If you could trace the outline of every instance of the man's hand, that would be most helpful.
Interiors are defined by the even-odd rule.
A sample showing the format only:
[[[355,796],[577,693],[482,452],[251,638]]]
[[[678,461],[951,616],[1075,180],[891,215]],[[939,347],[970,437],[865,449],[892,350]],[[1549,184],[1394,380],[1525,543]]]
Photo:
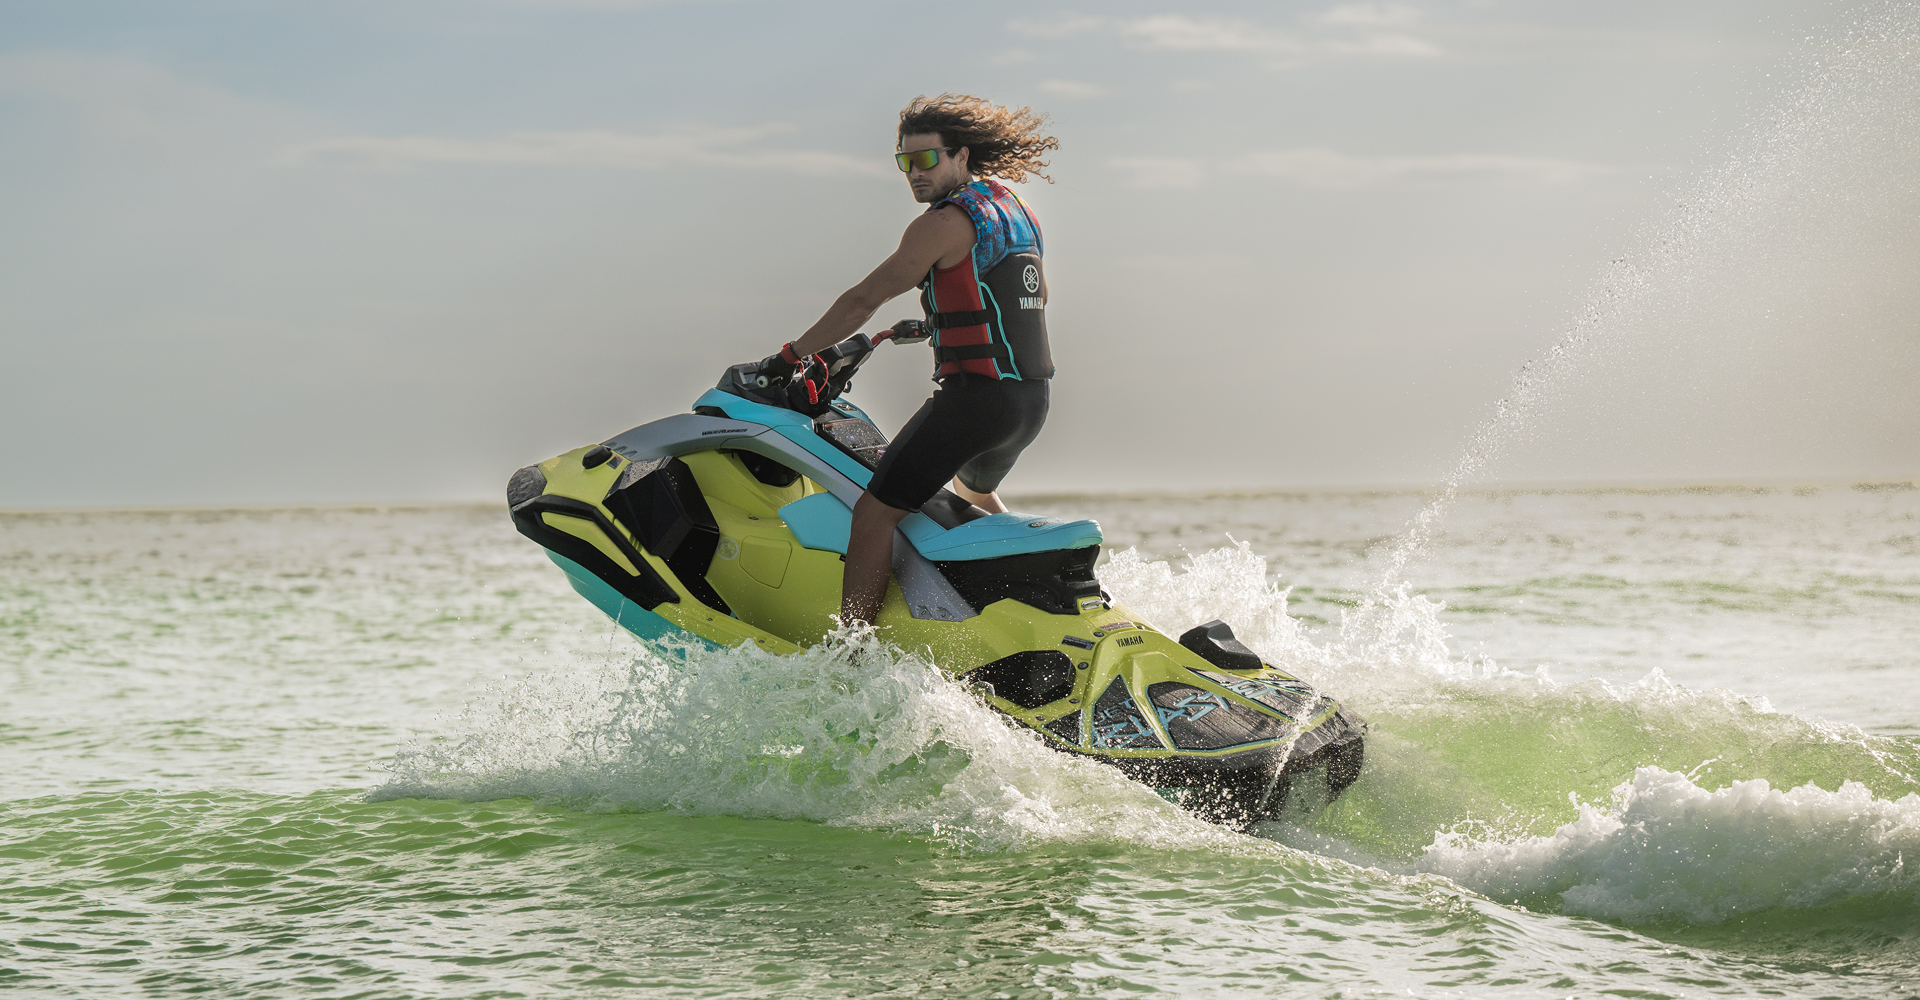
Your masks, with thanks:
[[[874,338],[876,342],[886,338],[894,343],[905,345],[925,342],[931,335],[931,326],[923,320],[908,319],[899,321],[887,331],[880,334]]]
[[[769,356],[760,363],[756,371],[758,376],[771,380],[777,377],[783,379],[791,377],[795,370],[801,363],[803,359],[794,352],[792,342],[783,346],[779,352]]]
[[[823,317],[789,346],[801,357],[823,350],[858,331],[884,303],[916,287],[934,266],[955,266],[972,253],[975,237],[972,220],[958,207],[949,206],[918,216],[907,228],[898,249],[860,283],[841,295]]]

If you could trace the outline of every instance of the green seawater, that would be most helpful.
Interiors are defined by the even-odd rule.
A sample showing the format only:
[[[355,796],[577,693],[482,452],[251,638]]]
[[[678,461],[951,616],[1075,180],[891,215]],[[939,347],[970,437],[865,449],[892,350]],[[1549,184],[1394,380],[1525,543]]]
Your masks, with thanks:
[[[1920,707],[1916,707],[1920,501],[1841,488],[1818,493],[1534,494],[1469,498],[1403,597],[1366,616],[1364,552],[1396,529],[1419,498],[1382,494],[1048,499],[1099,515],[1111,541],[1102,581],[1163,630],[1221,615],[1259,649],[1354,705],[1373,722],[1367,767],[1351,791],[1243,835],[1204,825],[1096,763],[1067,758],[1014,731],[909,650],[771,657],[644,648],[603,621],[494,507],[0,514],[0,989],[45,996],[378,997],[632,996],[1907,997],[1920,995]]]

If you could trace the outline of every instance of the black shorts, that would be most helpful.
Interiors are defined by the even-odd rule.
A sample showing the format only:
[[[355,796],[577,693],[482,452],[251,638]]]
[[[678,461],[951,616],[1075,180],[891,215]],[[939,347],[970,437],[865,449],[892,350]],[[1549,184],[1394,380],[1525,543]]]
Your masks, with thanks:
[[[995,491],[1024,449],[1038,436],[1049,410],[1049,381],[997,379],[963,373],[948,377],[886,448],[867,491],[887,506],[916,512],[955,476],[969,489],[982,494]]]

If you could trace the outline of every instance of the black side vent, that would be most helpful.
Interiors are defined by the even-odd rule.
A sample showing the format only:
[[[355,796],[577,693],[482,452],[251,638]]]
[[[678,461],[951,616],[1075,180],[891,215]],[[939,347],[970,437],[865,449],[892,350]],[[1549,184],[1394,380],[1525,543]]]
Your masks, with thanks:
[[[690,469],[678,458],[634,462],[624,471],[604,500],[604,504],[646,550],[664,561],[688,593],[712,609],[731,615],[731,609],[704,578],[720,539],[717,524]]]
[[[790,486],[800,478],[800,473],[773,459],[754,452],[742,450],[730,450],[725,453],[736,456],[748,472],[763,484],[777,488],[784,488]]]
[[[989,684],[997,696],[1026,709],[1032,709],[1067,697],[1073,687],[1075,670],[1067,655],[1055,650],[1019,652],[974,669],[961,676],[963,680]]]
[[[982,610],[997,601],[1010,598],[1052,615],[1077,615],[1079,599],[1100,596],[1101,589],[1092,569],[1100,551],[1097,546],[1009,556],[987,560],[936,562],[936,566],[971,606]]]
[[[1217,667],[1234,670],[1259,670],[1264,664],[1259,656],[1235,638],[1230,626],[1217,619],[1192,628],[1179,637],[1180,644]]]

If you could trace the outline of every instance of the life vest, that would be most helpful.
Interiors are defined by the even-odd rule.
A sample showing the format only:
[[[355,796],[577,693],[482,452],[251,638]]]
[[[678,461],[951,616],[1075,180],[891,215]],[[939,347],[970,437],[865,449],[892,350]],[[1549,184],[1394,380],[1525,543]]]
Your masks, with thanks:
[[[964,372],[1000,379],[1046,380],[1054,375],[1045,326],[1041,231],[1030,210],[1015,193],[992,179],[981,179],[966,185],[929,207],[929,212],[950,204],[964,209],[973,222],[977,241],[968,259],[948,268],[932,268],[921,284],[923,306],[931,326],[937,378]]]

